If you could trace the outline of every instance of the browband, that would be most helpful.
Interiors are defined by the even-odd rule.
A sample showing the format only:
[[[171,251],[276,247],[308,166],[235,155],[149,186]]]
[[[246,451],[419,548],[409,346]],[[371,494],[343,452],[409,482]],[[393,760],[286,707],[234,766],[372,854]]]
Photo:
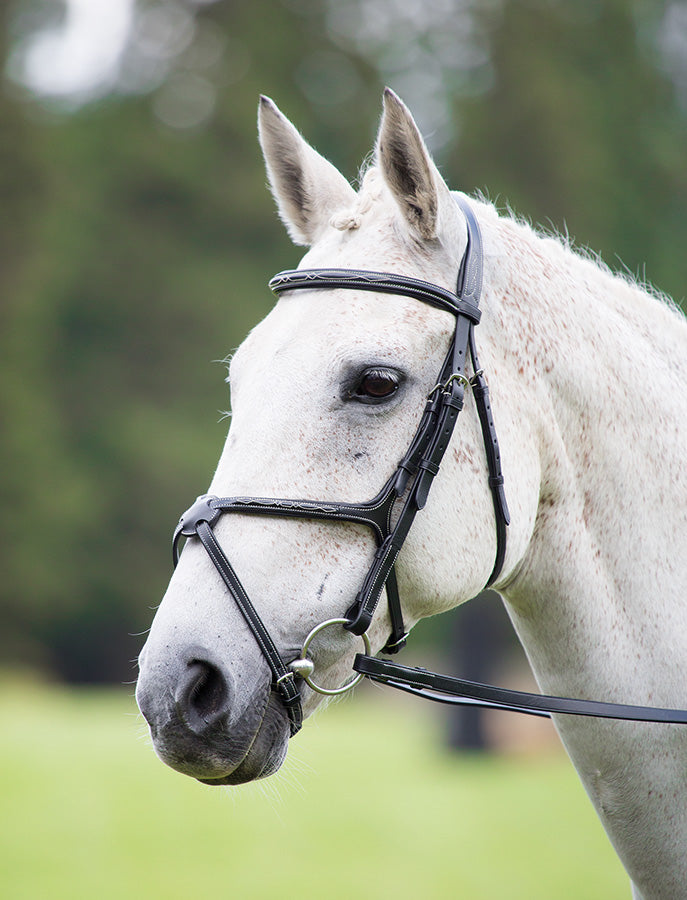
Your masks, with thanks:
[[[352,289],[400,295],[417,299],[456,315],[463,315],[476,325],[480,322],[481,312],[476,303],[462,298],[439,286],[414,278],[383,272],[341,269],[295,269],[280,272],[271,279],[268,286],[277,295],[286,290],[301,289]]]

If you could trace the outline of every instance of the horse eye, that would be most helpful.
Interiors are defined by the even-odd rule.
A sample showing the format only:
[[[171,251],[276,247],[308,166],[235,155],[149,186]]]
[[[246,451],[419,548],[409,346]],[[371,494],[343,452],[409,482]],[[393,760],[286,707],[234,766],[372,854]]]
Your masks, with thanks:
[[[391,370],[379,368],[372,368],[366,370],[359,379],[355,388],[351,393],[350,396],[363,402],[370,402],[381,401],[389,398],[397,392],[401,380],[399,374]]]

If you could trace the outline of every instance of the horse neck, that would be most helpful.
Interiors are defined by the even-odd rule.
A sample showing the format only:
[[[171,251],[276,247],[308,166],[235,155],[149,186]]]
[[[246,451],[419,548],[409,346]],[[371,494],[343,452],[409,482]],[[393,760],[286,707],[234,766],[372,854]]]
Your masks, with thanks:
[[[536,435],[541,477],[531,537],[519,567],[505,591],[511,614],[541,684],[549,691],[588,691],[592,682],[610,698],[615,693],[627,700],[629,685],[644,684],[634,702],[643,702],[659,684],[668,695],[674,682],[660,670],[666,657],[687,659],[684,622],[687,579],[683,548],[687,535],[687,479],[682,462],[687,446],[687,404],[682,386],[687,375],[687,326],[678,314],[631,283],[572,253],[557,241],[540,238],[525,227],[499,219],[500,270],[491,302],[499,301],[500,348],[519,396],[526,398],[526,406],[515,413],[528,419],[528,429]]]

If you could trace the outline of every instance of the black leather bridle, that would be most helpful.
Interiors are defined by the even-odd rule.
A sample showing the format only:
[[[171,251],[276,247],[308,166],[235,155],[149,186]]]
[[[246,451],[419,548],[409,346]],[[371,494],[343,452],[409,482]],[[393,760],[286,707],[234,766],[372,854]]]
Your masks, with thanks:
[[[479,225],[468,202],[456,195],[467,225],[467,244],[458,275],[456,293],[418,279],[388,273],[342,269],[303,269],[280,272],[268,284],[275,294],[302,289],[351,289],[408,296],[454,314],[456,321],[451,343],[434,388],[430,392],[416,433],[392,476],[373,499],[361,503],[257,497],[231,497],[201,496],[181,517],[173,536],[173,560],[177,566],[181,537],[200,539],[258,643],[272,673],[272,683],[287,711],[292,736],[302,727],[302,711],[299,685],[306,648],[313,634],[331,622],[341,622],[349,632],[365,637],[385,586],[392,631],[382,652],[397,653],[407,640],[395,571],[395,562],[417,513],[425,506],[430,488],[450,441],[468,387],[472,388],[485,446],[489,486],[493,500],[496,534],[496,551],[493,569],[485,587],[495,582],[503,566],[509,520],[498,442],[486,383],[476,352],[474,329],[480,320],[479,304],[482,282],[482,241]],[[285,663],[212,530],[221,514],[232,513],[352,522],[368,526],[377,540],[377,551],[357,596],[343,619],[321,624],[307,637],[300,660]],[[397,665],[365,654],[357,654],[353,668],[361,675],[439,702],[485,706],[543,715],[553,712],[655,721],[687,723],[687,712],[555,698],[509,691]],[[307,676],[306,683],[319,690]],[[468,376],[468,360],[473,374]]]

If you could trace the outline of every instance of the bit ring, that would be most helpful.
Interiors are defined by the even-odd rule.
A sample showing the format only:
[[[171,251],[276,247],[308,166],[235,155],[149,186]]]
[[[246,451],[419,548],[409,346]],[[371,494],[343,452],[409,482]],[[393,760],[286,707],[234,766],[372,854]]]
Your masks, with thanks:
[[[329,689],[322,687],[315,682],[307,671],[298,665],[300,661],[307,660],[307,652],[312,641],[323,629],[333,625],[345,625],[349,620],[344,618],[334,618],[325,621],[314,627],[305,639],[299,656],[291,665],[293,671],[298,673],[313,691],[324,695],[331,696],[343,694],[357,685],[364,676],[357,673],[352,679],[335,689]],[[366,655],[371,655],[371,645],[367,633],[363,633],[361,637],[364,643]]]

